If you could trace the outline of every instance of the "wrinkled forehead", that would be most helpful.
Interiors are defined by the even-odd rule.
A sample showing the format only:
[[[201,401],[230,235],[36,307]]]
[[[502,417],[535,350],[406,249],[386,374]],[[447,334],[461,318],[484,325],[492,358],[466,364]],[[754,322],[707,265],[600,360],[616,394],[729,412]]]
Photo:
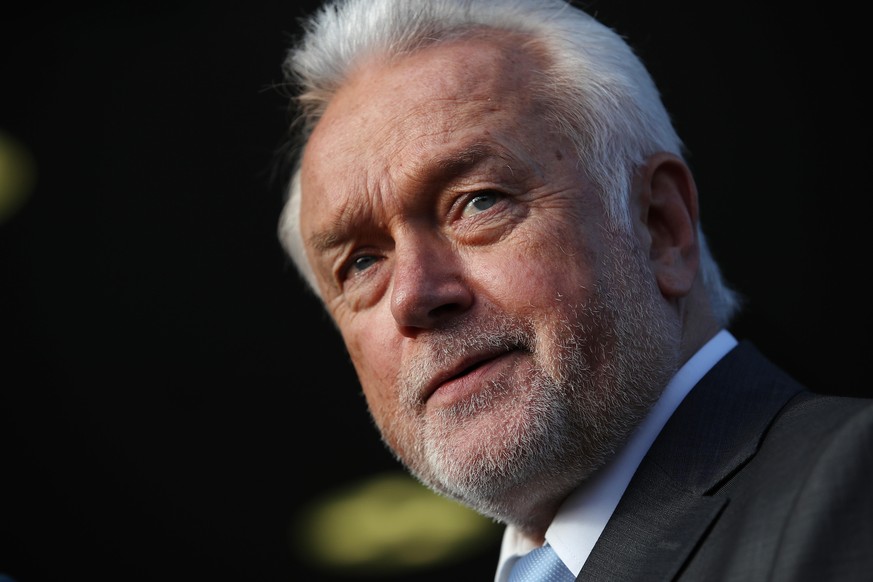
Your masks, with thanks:
[[[540,61],[528,38],[515,34],[492,34],[458,39],[427,47],[409,55],[389,59],[376,55],[361,59],[332,99],[311,135],[302,160],[303,193],[324,182],[329,176],[360,163],[375,163],[379,157],[384,164],[399,154],[395,149],[421,146],[427,140],[433,141],[440,136],[455,137],[458,131],[473,125],[487,115],[492,122],[500,112],[523,119],[532,102],[531,80],[540,68]],[[383,150],[380,156],[375,156],[376,150]],[[407,155],[405,159],[415,159],[415,155]]]

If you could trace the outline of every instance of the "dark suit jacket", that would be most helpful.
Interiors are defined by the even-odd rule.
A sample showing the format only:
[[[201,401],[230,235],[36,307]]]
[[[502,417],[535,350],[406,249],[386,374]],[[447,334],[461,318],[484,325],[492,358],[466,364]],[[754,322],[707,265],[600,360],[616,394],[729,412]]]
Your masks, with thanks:
[[[808,391],[765,359],[751,344],[742,342],[701,380],[676,410],[640,466],[577,579],[581,581],[635,581],[776,582],[873,581],[873,400],[818,395]]]

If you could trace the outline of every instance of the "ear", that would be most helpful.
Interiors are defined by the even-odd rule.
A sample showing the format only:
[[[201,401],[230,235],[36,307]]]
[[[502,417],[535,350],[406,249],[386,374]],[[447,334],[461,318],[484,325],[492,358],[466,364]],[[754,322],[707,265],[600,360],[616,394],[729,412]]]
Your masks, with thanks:
[[[698,270],[699,260],[699,244],[697,233],[699,214],[697,191],[691,171],[682,159],[670,153],[660,152],[649,157],[639,171],[635,188],[636,216],[635,227],[644,245],[648,245],[649,260],[662,294],[668,300],[680,299],[690,293]]]

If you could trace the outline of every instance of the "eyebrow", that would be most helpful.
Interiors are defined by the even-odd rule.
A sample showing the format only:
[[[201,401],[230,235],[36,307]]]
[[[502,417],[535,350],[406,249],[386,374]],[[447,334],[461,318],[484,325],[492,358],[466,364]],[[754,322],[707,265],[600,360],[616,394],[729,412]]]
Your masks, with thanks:
[[[331,227],[330,229],[320,232],[313,233],[308,239],[310,244],[314,250],[321,254],[342,245],[348,237],[342,234],[349,231],[346,225],[351,223],[351,220],[344,218],[339,218]]]
[[[449,155],[438,157],[428,162],[443,175],[453,177],[466,171],[473,167],[485,159],[493,157],[501,158],[505,157],[492,146],[484,144],[476,143],[454,152]]]

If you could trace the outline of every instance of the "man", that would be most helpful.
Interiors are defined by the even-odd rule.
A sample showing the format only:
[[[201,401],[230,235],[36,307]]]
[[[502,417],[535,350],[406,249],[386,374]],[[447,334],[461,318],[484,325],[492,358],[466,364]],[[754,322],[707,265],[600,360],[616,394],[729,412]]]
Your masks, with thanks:
[[[376,424],[390,449],[421,482],[507,525],[495,580],[508,580],[515,562],[539,546],[554,549],[564,575],[581,580],[866,580],[873,571],[873,408],[866,400],[815,396],[727,330],[741,303],[724,281],[702,235],[695,181],[651,77],[621,37],[562,0],[352,0],[327,4],[305,25],[305,35],[287,57],[288,81],[299,90],[299,150],[279,233],[286,249],[333,319],[345,342]]]

